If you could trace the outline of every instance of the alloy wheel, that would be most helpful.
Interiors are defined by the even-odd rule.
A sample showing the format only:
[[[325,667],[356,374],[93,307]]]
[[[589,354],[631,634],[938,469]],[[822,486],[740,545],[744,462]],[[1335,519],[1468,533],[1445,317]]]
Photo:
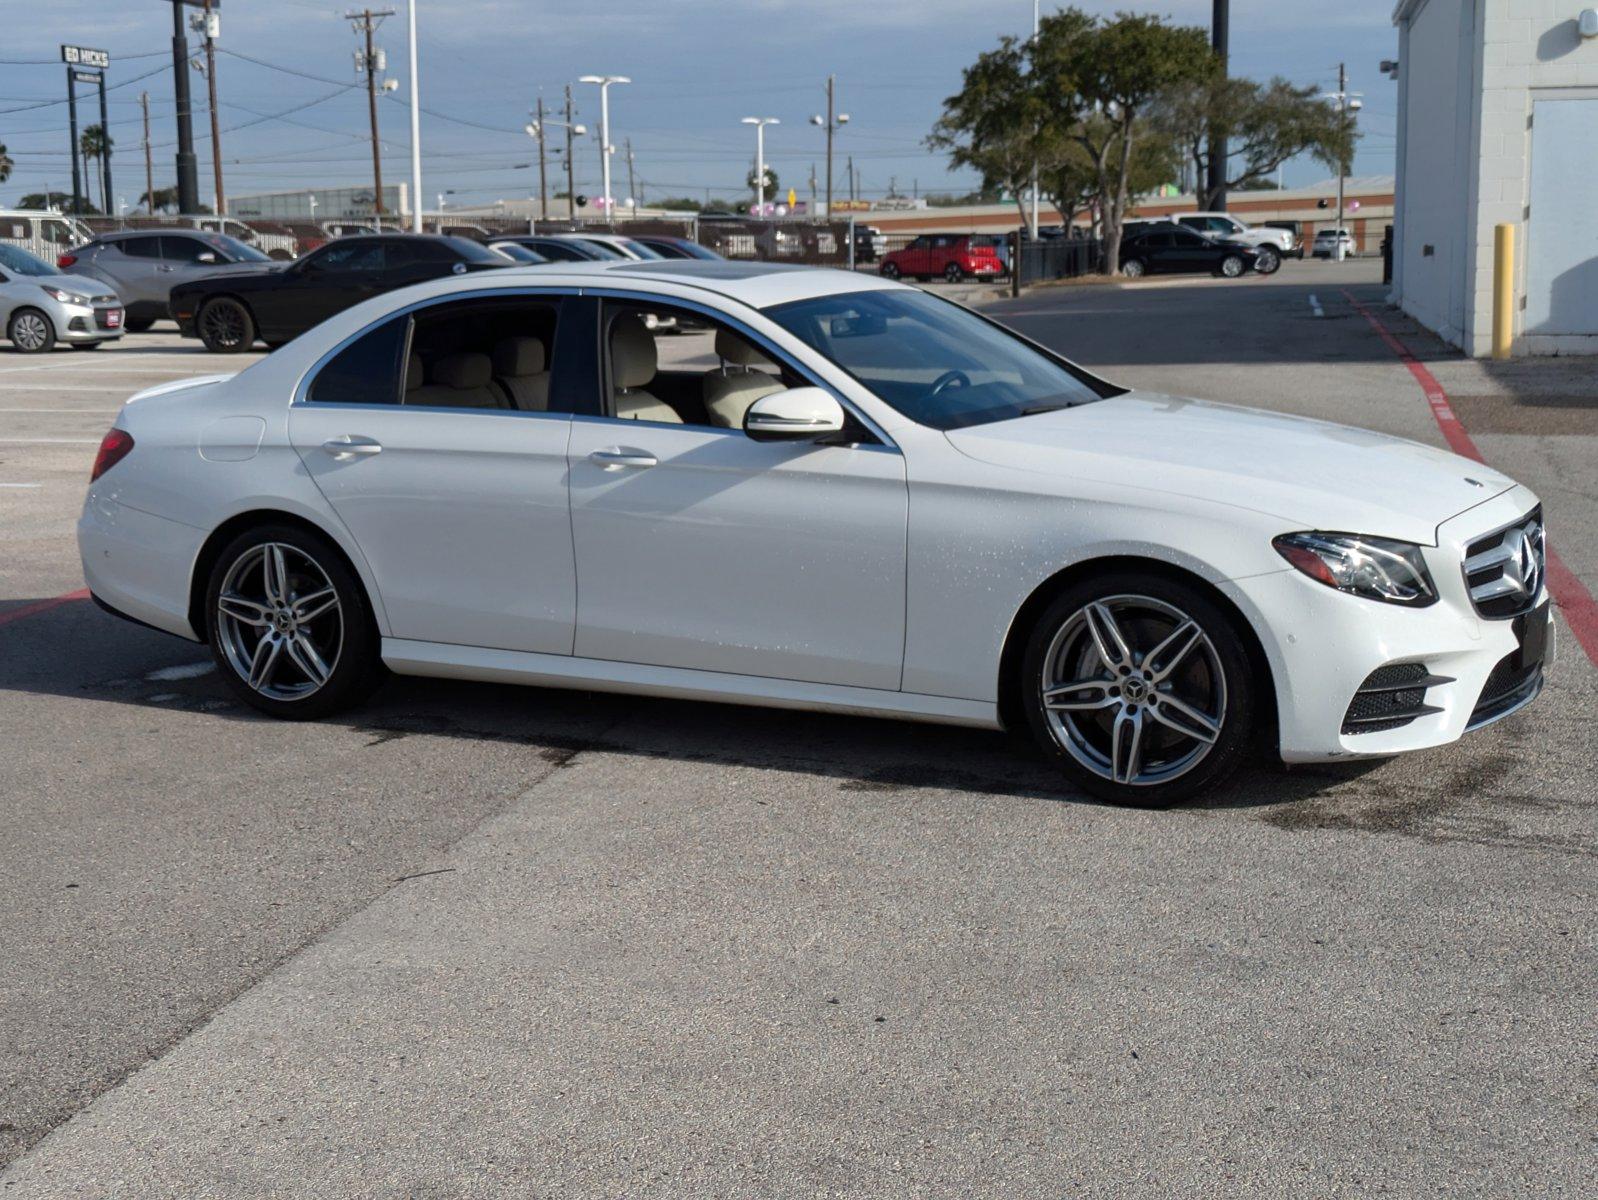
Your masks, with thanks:
[[[1223,260],[1221,267],[1221,273],[1228,278],[1237,278],[1243,273],[1243,262],[1237,255],[1230,255]]]
[[[336,589],[326,571],[304,550],[284,542],[266,542],[246,549],[229,568],[216,600],[217,629],[222,651],[233,670],[255,693],[280,702],[302,700],[321,690],[337,667],[344,640],[344,618]]]
[[[1144,273],[1144,265],[1140,260],[1132,259],[1123,264],[1122,269],[1122,274],[1128,278],[1140,278]]]
[[[1097,599],[1076,610],[1056,631],[1043,658],[1042,705],[1047,726],[1060,747],[1085,769],[1112,783],[1140,787],[1167,783],[1191,771],[1206,759],[1220,738],[1227,711],[1226,679],[1216,647],[1197,621],[1172,604],[1151,597],[1126,594]]]
[[[216,301],[207,305],[200,314],[200,330],[202,338],[208,346],[224,349],[240,348],[246,333],[246,315],[236,303],[225,301]]]
[[[1255,266],[1257,271],[1262,274],[1272,274],[1279,268],[1281,261],[1280,254],[1273,249],[1267,247],[1260,250]]]
[[[17,315],[11,325],[11,339],[18,348],[27,352],[35,352],[44,348],[50,339],[50,331],[45,317],[37,312],[27,311]]]

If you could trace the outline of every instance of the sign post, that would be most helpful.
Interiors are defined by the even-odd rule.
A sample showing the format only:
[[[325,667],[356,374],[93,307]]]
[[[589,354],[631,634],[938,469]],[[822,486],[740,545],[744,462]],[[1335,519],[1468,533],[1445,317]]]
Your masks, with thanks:
[[[80,152],[75,89],[76,82],[95,84],[99,88],[100,124],[103,141],[100,169],[101,173],[102,197],[109,209],[111,188],[110,163],[110,145],[105,88],[105,73],[110,63],[109,53],[101,49],[62,44],[60,48],[62,61],[67,66],[67,73],[74,214],[82,209],[84,180],[80,168]]]

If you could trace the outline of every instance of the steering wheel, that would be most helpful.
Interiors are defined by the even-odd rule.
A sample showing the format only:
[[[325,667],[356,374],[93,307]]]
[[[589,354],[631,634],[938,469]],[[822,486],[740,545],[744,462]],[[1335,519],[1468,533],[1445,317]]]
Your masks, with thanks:
[[[969,376],[964,372],[958,369],[952,369],[945,372],[936,379],[926,394],[928,398],[935,397],[951,386],[957,384],[963,388],[972,386]]]

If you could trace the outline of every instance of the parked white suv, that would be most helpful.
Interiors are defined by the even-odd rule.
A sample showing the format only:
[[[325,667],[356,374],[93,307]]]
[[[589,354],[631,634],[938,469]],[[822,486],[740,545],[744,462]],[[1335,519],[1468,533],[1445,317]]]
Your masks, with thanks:
[[[1249,227],[1228,212],[1192,212],[1173,214],[1169,219],[1194,230],[1217,238],[1239,242],[1258,247],[1272,247],[1280,258],[1290,255],[1296,250],[1296,239],[1290,230],[1261,226]]]

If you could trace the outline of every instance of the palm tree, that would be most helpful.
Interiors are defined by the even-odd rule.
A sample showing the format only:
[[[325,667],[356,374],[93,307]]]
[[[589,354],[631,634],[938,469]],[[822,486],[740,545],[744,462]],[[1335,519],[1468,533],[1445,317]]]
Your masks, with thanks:
[[[101,159],[109,154],[114,145],[114,141],[100,124],[86,126],[80,137],[80,150],[86,165],[91,162],[97,163]],[[109,197],[104,194],[103,175],[96,169],[95,174],[101,177],[101,211],[108,211]]]
[[[14,167],[14,160],[8,155],[6,144],[0,143],[0,184],[8,181]]]

